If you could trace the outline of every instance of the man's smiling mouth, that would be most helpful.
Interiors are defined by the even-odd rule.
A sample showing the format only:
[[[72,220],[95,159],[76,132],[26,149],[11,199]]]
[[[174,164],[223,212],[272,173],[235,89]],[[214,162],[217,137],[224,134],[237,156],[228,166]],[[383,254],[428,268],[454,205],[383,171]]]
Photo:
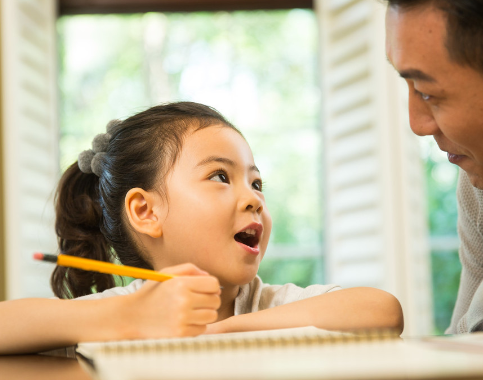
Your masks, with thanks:
[[[456,164],[456,165],[461,162],[461,160],[465,158],[467,156],[462,155],[458,155],[447,152],[448,161],[451,163]]]

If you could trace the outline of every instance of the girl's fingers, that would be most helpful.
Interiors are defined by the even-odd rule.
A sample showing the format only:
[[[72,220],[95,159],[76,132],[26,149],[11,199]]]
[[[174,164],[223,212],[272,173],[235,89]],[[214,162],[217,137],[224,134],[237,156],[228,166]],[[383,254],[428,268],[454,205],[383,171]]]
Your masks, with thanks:
[[[151,280],[148,280],[139,291],[146,293],[157,291],[166,292],[170,294],[187,294],[186,292],[194,294],[209,294],[218,296],[221,292],[218,280],[214,277],[210,276],[180,276],[163,282],[159,282]]]
[[[204,326],[211,323],[216,322],[217,318],[218,318],[218,314],[216,310],[208,309],[197,309],[199,310],[194,310],[190,313],[189,318],[189,320],[187,320],[187,324],[189,325]]]
[[[192,300],[191,304],[193,309],[208,309],[217,310],[221,304],[221,300],[219,296],[215,294],[197,293],[193,293]]]
[[[209,275],[209,273],[205,271],[202,270],[193,264],[189,263],[184,263],[186,264],[182,264],[161,269],[160,272],[163,273],[172,274],[180,276],[205,276]]]
[[[205,276],[201,277],[194,276],[192,277],[185,277],[182,279],[189,290],[195,293],[220,294],[221,293],[220,286],[218,279],[212,276]]]

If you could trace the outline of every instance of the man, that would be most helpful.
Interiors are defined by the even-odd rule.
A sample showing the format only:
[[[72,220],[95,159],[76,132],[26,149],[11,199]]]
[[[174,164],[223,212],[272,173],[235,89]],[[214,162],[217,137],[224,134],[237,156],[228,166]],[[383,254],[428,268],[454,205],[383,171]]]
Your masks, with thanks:
[[[459,166],[461,170],[458,186],[458,232],[461,240],[460,257],[463,266],[458,296],[451,323],[446,333],[461,333],[483,330],[483,44],[483,0],[388,0],[389,5],[386,16],[386,50],[389,61],[406,81],[409,88],[409,111],[411,128],[418,136],[432,135],[441,150],[447,152],[449,161]]]

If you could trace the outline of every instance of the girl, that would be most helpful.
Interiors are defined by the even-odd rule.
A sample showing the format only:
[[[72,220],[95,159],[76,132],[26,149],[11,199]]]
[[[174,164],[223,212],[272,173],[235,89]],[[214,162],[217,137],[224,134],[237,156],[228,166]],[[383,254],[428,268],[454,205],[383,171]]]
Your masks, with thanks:
[[[355,288],[343,290],[334,285],[313,285],[304,289],[291,284],[275,286],[264,285],[256,274],[268,244],[272,224],[262,191],[262,180],[248,144],[239,131],[212,108],[197,103],[181,102],[154,107],[122,121],[110,122],[106,134],[95,137],[92,150],[83,152],[61,178],[56,195],[56,228],[60,251],[66,254],[106,261],[118,260],[123,264],[181,275],[164,283],[136,280],[126,287],[116,287],[112,276],[56,266],[51,281],[53,291],[61,299],[25,299],[0,303],[0,353],[27,353],[67,346],[83,341],[156,338],[305,326],[336,330],[349,330],[359,328],[392,328],[402,332],[403,320],[399,302],[391,294],[371,288]]]

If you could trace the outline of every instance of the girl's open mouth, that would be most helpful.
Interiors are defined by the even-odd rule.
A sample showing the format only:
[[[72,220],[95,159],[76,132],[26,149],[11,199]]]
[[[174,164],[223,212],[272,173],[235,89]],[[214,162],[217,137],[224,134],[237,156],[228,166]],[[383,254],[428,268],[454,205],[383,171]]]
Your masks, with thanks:
[[[245,232],[239,232],[241,233],[237,233],[234,237],[236,241],[253,248],[254,247],[258,245],[259,240],[258,236]]]
[[[262,225],[258,223],[252,223],[241,231],[234,235],[235,241],[243,248],[250,253],[255,254],[259,254],[259,249],[258,245],[260,240],[261,233],[263,229]]]

